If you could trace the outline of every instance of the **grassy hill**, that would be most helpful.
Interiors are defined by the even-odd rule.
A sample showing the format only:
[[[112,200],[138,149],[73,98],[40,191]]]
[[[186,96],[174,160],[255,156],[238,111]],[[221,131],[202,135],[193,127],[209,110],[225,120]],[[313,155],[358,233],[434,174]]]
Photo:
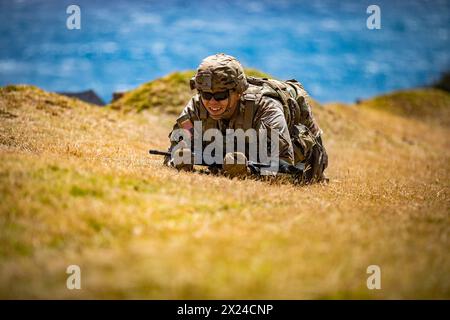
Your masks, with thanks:
[[[190,72],[171,75],[143,85],[106,108],[100,108],[30,86],[9,86],[0,88],[0,298],[257,298],[275,299],[322,298],[450,298],[449,256],[450,196],[449,94],[433,89],[403,91],[364,101],[357,105],[332,104],[315,107],[314,112],[325,132],[324,139],[330,155],[329,184],[305,186],[247,180],[234,180],[197,173],[180,173],[162,166],[160,157],[147,155],[148,148],[165,148],[174,118],[189,96],[186,87]],[[72,264],[80,265],[82,274],[82,290],[66,289],[66,267]],[[380,265],[382,274],[382,290],[367,290],[368,265]],[[167,94],[157,96],[158,88],[163,88]]]

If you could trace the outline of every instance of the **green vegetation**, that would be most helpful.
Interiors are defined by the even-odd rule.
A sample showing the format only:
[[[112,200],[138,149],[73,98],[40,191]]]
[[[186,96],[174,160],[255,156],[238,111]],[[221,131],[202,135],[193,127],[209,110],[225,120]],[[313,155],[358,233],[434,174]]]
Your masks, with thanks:
[[[450,93],[441,90],[428,88],[426,89],[418,89],[414,90],[400,91],[377,97],[364,102],[363,104],[370,107],[394,113],[402,116],[415,118],[424,121],[434,121],[446,126],[450,126],[450,107]]]

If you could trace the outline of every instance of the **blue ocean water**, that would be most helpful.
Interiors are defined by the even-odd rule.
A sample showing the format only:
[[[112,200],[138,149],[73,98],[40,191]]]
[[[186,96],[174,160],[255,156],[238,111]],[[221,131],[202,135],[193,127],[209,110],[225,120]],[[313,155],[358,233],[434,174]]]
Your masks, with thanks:
[[[112,92],[131,89],[144,82],[177,70],[194,69],[205,56],[218,52],[224,52],[235,56],[246,66],[260,69],[280,79],[295,78],[302,82],[311,95],[322,102],[335,101],[349,102],[396,89],[425,85],[438,78],[443,71],[450,69],[449,42],[450,1],[391,1],[385,0],[339,1],[249,0],[207,1],[203,0],[127,1],[48,0],[12,1],[0,0],[0,85],[15,83],[33,84],[52,91],[77,91],[93,88],[106,101],[110,100]],[[81,30],[69,30],[66,26],[66,9],[72,3],[81,7]],[[366,25],[367,16],[366,9],[371,4],[377,4],[381,10],[381,30],[369,30]]]

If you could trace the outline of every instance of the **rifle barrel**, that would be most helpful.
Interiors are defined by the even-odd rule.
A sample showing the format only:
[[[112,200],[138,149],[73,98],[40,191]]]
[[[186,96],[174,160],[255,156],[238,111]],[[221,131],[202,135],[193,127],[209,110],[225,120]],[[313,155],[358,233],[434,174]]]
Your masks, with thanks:
[[[155,155],[170,156],[172,155],[170,154],[172,153],[163,151],[155,150],[151,149],[150,151],[149,149],[149,154]],[[256,167],[268,167],[272,166],[270,164],[266,164],[255,162],[248,161],[248,164],[250,164]],[[207,165],[205,164],[195,164],[198,165]]]
[[[171,154],[172,153],[163,151],[155,150],[149,150],[149,153],[155,155],[171,156]]]

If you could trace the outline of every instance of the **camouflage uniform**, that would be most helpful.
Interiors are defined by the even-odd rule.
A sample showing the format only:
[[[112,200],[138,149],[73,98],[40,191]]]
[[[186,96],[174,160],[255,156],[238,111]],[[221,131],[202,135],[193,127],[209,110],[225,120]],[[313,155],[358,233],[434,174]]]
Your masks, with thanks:
[[[273,130],[279,137],[279,159],[291,165],[296,165],[307,162],[313,155],[315,146],[319,145],[321,149],[320,159],[314,159],[322,167],[317,169],[319,173],[315,180],[323,180],[323,171],[326,167],[328,162],[325,150],[322,145],[321,136],[322,132],[318,126],[312,114],[310,106],[307,101],[307,94],[300,83],[294,80],[284,82],[273,80],[269,83],[264,79],[246,77],[241,65],[235,58],[222,54],[218,54],[206,58],[199,67],[195,78],[191,80],[191,88],[205,91],[216,92],[231,89],[237,90],[241,95],[236,111],[230,119],[215,120],[210,117],[207,110],[203,104],[199,93],[195,94],[187,104],[179,116],[173,129],[183,128],[192,132],[192,124],[196,121],[201,121],[203,132],[212,128],[220,130],[225,136],[225,129],[241,129],[246,130],[250,128]],[[289,96],[296,97],[296,110],[285,110],[291,105],[293,101],[280,101],[278,91],[285,90],[284,99],[290,100]],[[170,150],[178,143],[173,142]]]

